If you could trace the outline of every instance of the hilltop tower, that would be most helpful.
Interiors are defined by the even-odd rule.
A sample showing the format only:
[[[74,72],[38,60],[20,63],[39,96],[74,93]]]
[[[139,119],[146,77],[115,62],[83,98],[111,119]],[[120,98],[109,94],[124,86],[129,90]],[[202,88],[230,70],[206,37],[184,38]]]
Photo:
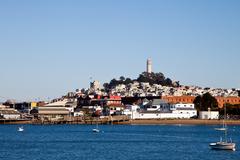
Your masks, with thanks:
[[[149,57],[147,60],[147,73],[152,73],[152,61]]]

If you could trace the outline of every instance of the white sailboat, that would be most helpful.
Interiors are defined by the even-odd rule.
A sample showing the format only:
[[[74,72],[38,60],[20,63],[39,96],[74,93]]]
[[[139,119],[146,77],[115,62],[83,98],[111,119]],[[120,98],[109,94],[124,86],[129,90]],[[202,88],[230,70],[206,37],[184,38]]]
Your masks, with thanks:
[[[231,150],[235,151],[236,149],[236,144],[232,142],[231,138],[230,141],[227,139],[227,126],[225,122],[226,116],[226,106],[224,109],[224,114],[223,127],[221,128],[215,128],[215,130],[224,131],[224,141],[221,136],[220,138],[220,141],[219,142],[211,143],[208,145],[212,148],[210,149],[225,150]]]
[[[96,129],[95,127],[92,131],[96,133],[99,133],[100,131],[100,129],[98,127],[98,122],[96,122]]]
[[[215,128],[215,130],[220,131],[225,131],[227,129],[223,127],[221,128]]]
[[[220,128],[215,128],[215,130],[220,131],[224,131],[228,128],[226,128],[226,124],[224,123],[224,119],[223,121],[223,126]]]

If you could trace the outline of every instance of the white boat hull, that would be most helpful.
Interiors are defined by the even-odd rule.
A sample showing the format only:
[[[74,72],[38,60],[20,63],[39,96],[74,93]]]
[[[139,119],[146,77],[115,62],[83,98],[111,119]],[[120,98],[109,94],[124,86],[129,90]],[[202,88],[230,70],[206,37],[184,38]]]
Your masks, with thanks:
[[[225,131],[227,129],[225,128],[215,128],[215,130],[220,131]]]
[[[210,143],[209,145],[212,149],[221,150],[231,150],[235,151],[235,148],[236,144],[234,143],[222,142],[218,142],[216,143]]]
[[[93,129],[93,132],[97,132],[97,133],[101,131],[98,129]]]
[[[19,127],[18,130],[18,132],[23,132],[24,131],[23,127]]]

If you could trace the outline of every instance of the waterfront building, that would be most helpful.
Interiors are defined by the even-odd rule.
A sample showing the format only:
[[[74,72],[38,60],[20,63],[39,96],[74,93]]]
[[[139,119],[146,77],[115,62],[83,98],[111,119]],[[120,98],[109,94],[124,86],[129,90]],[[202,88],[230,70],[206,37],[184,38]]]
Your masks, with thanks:
[[[131,119],[138,119],[139,117],[140,106],[136,105],[126,105],[124,110],[123,113],[125,115],[126,115]]]
[[[87,95],[89,96],[84,96],[78,97],[77,109],[78,108],[82,109],[80,110],[90,114],[94,114],[98,115],[101,114],[105,115],[116,114],[121,114],[124,107],[122,104],[122,99],[120,96],[116,96],[108,95],[110,96],[94,95]],[[99,109],[97,108],[101,108],[101,110]]]
[[[195,96],[162,96],[162,99],[168,101],[166,102],[174,104],[179,103],[193,103],[194,99],[195,101]]]
[[[64,99],[55,100],[51,103],[47,104],[43,106],[38,106],[31,110],[31,114],[32,114],[36,117],[37,117],[43,121],[46,120],[52,121],[57,120],[65,120],[71,116],[74,115],[74,110],[77,106],[77,102],[76,100],[72,98],[68,99],[69,98],[62,98]]]
[[[21,102],[15,103],[17,102],[9,103],[7,101],[5,105],[10,106],[8,107],[13,108],[22,113],[30,113],[30,112],[33,108],[37,107],[37,103],[35,102]]]
[[[137,96],[139,97],[135,96],[137,97],[129,96],[129,97],[127,96],[125,97],[121,97],[122,101],[123,104],[126,105],[131,105],[140,104],[144,102],[145,102],[145,104],[149,103],[150,100],[156,99],[160,99],[162,97],[158,96],[143,96],[141,97]]]
[[[213,119],[219,119],[219,111],[212,111],[208,110],[210,111],[200,111],[199,114],[199,119],[208,119],[206,120]]]
[[[66,98],[65,99],[57,101],[44,105],[44,107],[65,107],[65,109],[69,110],[70,113],[73,113],[75,108],[77,107],[77,99],[75,99],[69,98],[71,99]]]
[[[21,118],[21,114],[16,110],[12,108],[6,107],[8,106],[0,105],[0,119],[7,119],[14,120],[19,119]]]
[[[33,110],[32,109],[32,114],[33,114],[39,118],[40,120],[45,121],[43,120],[52,121],[65,120],[69,117],[70,113],[69,110],[68,110],[64,107],[58,106],[54,106],[48,107],[50,106],[45,106],[43,107],[39,107]]]
[[[84,112],[83,111],[82,112],[80,108],[76,108],[74,112],[74,117],[80,117],[84,116]]]
[[[152,100],[147,104],[144,106],[144,109],[147,111],[153,111],[168,112],[170,109],[169,104],[165,101],[161,99],[154,99]]]
[[[92,96],[88,95],[90,96],[84,96],[78,97],[78,102],[77,106],[79,107],[84,106],[100,106],[117,105],[121,105],[122,103],[122,98],[119,96],[111,96],[113,95],[108,96],[104,96],[98,95]]]
[[[226,103],[234,105],[235,104],[240,104],[240,97],[234,97],[236,96],[232,97],[221,97],[217,96],[219,97],[215,97],[217,101],[220,108],[223,108],[224,107],[224,103],[225,105]]]
[[[165,101],[161,99],[154,99],[149,101],[148,102],[148,103],[140,107],[136,105],[127,105],[127,106],[123,113],[129,116],[129,118],[134,119],[179,119],[188,119],[197,117],[197,111],[193,103],[184,103],[186,104],[180,103],[174,104],[170,104]]]
[[[172,111],[172,115],[174,115],[173,118],[175,115],[175,118],[180,118],[189,119],[194,117],[195,119],[197,116],[197,110],[195,109],[195,105],[192,103],[179,103],[175,104],[170,104],[170,110]]]
[[[184,103],[178,103],[176,104],[171,104],[170,107],[171,110],[184,109],[194,109],[195,107],[196,106],[192,103],[188,103],[190,104],[186,103],[182,104]]]
[[[194,99],[195,101],[196,96],[162,96],[162,99],[165,100],[169,103],[193,103]],[[215,97],[218,103],[218,107],[221,108],[227,103],[230,104],[234,105],[235,104],[240,104],[240,97],[235,97],[237,96],[231,97],[233,96],[223,97],[222,97],[219,96]]]

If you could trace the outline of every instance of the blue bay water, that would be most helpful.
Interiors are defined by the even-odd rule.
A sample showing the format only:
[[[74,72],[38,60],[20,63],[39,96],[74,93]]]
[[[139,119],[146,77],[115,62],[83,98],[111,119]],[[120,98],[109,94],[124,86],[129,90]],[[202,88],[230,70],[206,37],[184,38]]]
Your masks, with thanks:
[[[237,143],[237,149],[235,152],[231,151],[218,151],[209,149],[208,144],[219,140],[220,132],[214,130],[215,126],[175,125],[100,125],[101,133],[93,133],[92,130],[95,126],[87,125],[24,125],[25,132],[17,132],[18,125],[0,125],[0,160],[17,160],[21,159],[26,160],[106,160],[178,160],[211,160],[215,159],[222,160],[240,160],[240,126],[229,126],[230,134],[229,136]]]

